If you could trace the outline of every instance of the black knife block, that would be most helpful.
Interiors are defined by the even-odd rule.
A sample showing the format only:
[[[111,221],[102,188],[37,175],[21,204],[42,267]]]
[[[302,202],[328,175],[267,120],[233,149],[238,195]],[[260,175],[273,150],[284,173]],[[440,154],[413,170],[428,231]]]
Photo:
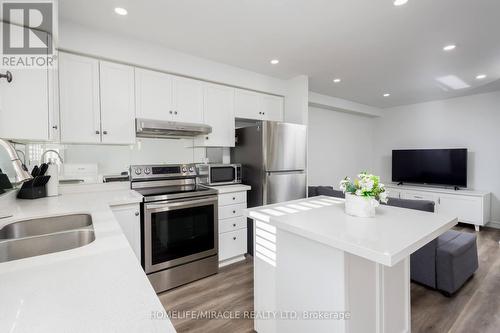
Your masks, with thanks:
[[[36,199],[46,197],[47,195],[46,185],[48,180],[51,176],[40,176],[35,178],[24,183],[23,184],[17,195],[17,198],[22,199]],[[44,177],[49,177],[45,179]]]
[[[12,189],[13,188],[11,183],[9,179],[6,174],[0,173],[0,190],[8,189]]]

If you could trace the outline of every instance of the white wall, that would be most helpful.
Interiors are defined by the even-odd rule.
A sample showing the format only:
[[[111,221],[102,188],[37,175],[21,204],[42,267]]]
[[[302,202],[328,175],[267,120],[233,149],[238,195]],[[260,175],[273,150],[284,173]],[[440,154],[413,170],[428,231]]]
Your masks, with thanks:
[[[178,140],[164,139],[151,139],[141,138],[136,145],[129,146],[89,145],[64,145],[64,155],[65,163],[98,163],[99,174],[105,175],[114,174],[118,174],[123,171],[128,171],[130,165],[137,164],[161,164],[184,163],[197,163],[202,162],[205,155],[205,149],[199,148],[192,148],[193,140],[187,139]]]
[[[490,93],[392,108],[383,110],[383,117],[375,119],[374,143],[375,171],[386,181],[391,180],[391,150],[401,148],[455,148],[464,147],[469,149],[468,179],[469,187],[473,189],[492,192],[492,221],[500,221],[500,92]]]
[[[309,185],[331,185],[337,188],[340,180],[347,176],[354,177],[361,171],[372,171],[373,134],[374,118],[372,117],[310,107],[309,112],[308,147],[308,179]]]
[[[288,88],[287,80],[282,80],[221,63],[194,56],[165,47],[161,45],[129,38],[122,36],[98,31],[69,22],[61,21],[59,25],[59,48],[65,50],[123,62],[134,65],[215,82],[279,95],[285,96]]]

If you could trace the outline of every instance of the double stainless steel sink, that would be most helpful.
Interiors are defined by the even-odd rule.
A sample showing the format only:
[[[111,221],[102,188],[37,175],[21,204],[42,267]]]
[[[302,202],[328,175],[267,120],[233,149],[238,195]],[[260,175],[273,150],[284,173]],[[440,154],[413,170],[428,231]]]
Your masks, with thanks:
[[[66,215],[20,221],[9,224],[0,229],[0,263],[25,258],[74,249],[91,243],[95,240],[95,236],[91,216],[87,214],[74,214],[72,215]]]

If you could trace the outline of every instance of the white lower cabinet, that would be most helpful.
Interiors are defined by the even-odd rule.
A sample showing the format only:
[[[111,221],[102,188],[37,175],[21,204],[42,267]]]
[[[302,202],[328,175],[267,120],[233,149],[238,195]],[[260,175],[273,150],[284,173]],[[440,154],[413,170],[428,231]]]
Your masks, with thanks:
[[[410,186],[395,186],[387,186],[389,197],[414,200],[426,200],[435,202],[435,212],[441,214],[456,216],[460,222],[473,224],[477,227],[486,225],[490,220],[490,213],[491,197],[490,193],[486,192],[467,190],[458,190],[422,187]]]
[[[222,266],[246,259],[244,255],[247,253],[247,220],[243,213],[247,207],[246,198],[246,190],[227,193],[220,193],[218,199],[219,206],[218,211],[219,219],[218,223],[219,241],[219,266]]]
[[[219,262],[221,262],[235,257],[242,256],[247,252],[247,230],[245,225],[245,228],[234,231],[222,233],[219,236]],[[244,259],[243,257],[240,259]]]
[[[139,262],[141,261],[141,251],[140,228],[140,204],[131,204],[127,205],[114,206],[111,208],[114,214],[121,227],[123,232],[136,256]]]

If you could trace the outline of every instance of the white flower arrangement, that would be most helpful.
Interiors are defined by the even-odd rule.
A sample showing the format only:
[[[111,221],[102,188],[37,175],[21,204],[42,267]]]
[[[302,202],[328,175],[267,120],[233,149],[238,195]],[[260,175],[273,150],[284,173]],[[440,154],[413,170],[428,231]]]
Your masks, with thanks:
[[[380,184],[380,177],[364,172],[359,174],[357,179],[355,179],[353,183],[349,177],[344,178],[340,183],[340,189],[345,193],[349,193],[361,197],[371,198],[376,200],[380,202],[387,203],[388,198],[386,190],[384,184]]]

